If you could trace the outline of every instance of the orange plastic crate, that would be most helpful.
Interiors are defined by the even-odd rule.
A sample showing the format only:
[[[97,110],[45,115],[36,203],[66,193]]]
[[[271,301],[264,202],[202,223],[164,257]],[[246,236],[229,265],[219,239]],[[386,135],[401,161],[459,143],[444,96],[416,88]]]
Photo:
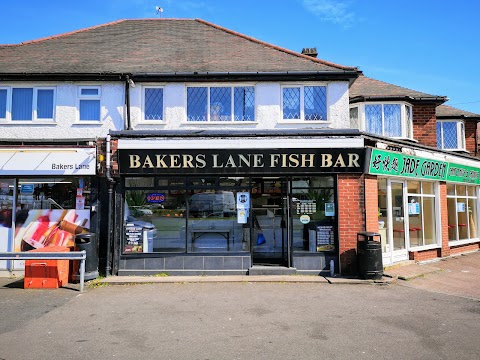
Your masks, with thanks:
[[[26,260],[25,267],[24,288],[34,288],[38,289],[45,288],[58,288],[63,286],[68,283],[69,271],[69,260]],[[68,252],[71,250],[67,247],[49,246],[47,247],[31,250],[33,252]]]

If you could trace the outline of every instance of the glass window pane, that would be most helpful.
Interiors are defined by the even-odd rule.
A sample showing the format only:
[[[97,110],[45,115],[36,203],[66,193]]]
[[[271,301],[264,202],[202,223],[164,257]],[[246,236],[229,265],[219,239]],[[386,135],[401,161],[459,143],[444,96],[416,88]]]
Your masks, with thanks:
[[[53,117],[54,90],[50,89],[40,89],[37,93],[37,119],[52,119]]]
[[[368,132],[376,134],[381,135],[383,134],[382,129],[382,105],[365,105],[366,130]]]
[[[425,239],[424,240],[424,245],[433,245],[437,243],[436,237],[436,233],[435,224],[436,224],[435,217],[435,198],[425,197],[423,199],[423,226]]]
[[[443,149],[442,132],[442,124],[441,122],[437,122],[436,124],[436,128],[437,144],[437,148],[439,149]]]
[[[473,186],[467,186],[467,190],[468,196],[476,196],[475,193],[475,187]]]
[[[359,112],[358,107],[355,107],[350,109],[350,128],[355,129],[359,129],[359,119],[358,114]]]
[[[207,91],[207,87],[188,87],[187,90],[187,121],[207,121],[207,98],[208,96]]]
[[[412,138],[413,121],[412,120],[412,108],[409,106],[405,106],[406,122],[406,133],[405,135],[410,138]]]
[[[163,120],[163,88],[145,88],[145,120]]]
[[[457,123],[455,122],[442,122],[442,126],[443,132],[442,131],[443,139],[443,149],[456,149],[458,148],[457,135]]]
[[[456,188],[457,192],[457,196],[466,196],[466,186],[464,185],[457,185]]]
[[[455,185],[449,183],[448,185],[447,183],[447,195],[455,195]]]
[[[454,198],[447,198],[448,223],[448,231],[449,241],[452,241],[457,240],[457,231],[456,202]]]
[[[305,120],[327,120],[326,91],[326,86],[304,86],[304,106]]]
[[[283,88],[283,119],[300,119],[300,88]]]
[[[456,207],[458,222],[457,227],[458,225],[459,240],[469,239],[468,238],[468,205],[466,202],[466,198],[457,198],[457,207]]]
[[[476,199],[468,199],[468,206],[469,226],[469,231],[470,239],[478,238],[477,237],[477,220],[476,222],[477,217],[476,204]]]
[[[83,88],[80,90],[81,94],[81,95],[88,96],[98,96],[99,94],[99,89],[97,88]]]
[[[210,121],[231,121],[231,87],[212,87],[210,90]]]
[[[385,128],[384,135],[386,136],[399,137],[402,135],[401,118],[401,106],[398,104],[384,104],[384,130]]]
[[[408,189],[408,193],[419,194],[421,193],[421,189],[420,187],[421,183],[418,181],[408,181],[407,184]]]
[[[254,91],[254,87],[236,87],[234,90],[234,121],[255,121],[255,117],[254,98],[255,100]]]
[[[5,89],[0,89],[0,117],[1,119],[5,119],[6,117],[6,110],[7,94],[7,90]]]
[[[125,180],[125,186],[128,187],[153,187],[154,185],[154,178],[152,177],[127,177]]]
[[[422,186],[423,194],[428,194],[433,195],[434,193],[434,183],[428,182],[422,182]]]
[[[197,252],[220,252],[246,250],[242,248],[243,240],[233,242],[234,235],[242,234],[242,224],[238,224],[236,210],[236,196],[233,191],[223,191],[205,190],[192,194],[188,199],[187,207],[188,219],[188,251]]]
[[[32,120],[32,112],[33,92],[33,88],[13,88],[12,91],[12,120]]]
[[[80,120],[95,120],[99,121],[100,119],[100,100],[80,100]]]

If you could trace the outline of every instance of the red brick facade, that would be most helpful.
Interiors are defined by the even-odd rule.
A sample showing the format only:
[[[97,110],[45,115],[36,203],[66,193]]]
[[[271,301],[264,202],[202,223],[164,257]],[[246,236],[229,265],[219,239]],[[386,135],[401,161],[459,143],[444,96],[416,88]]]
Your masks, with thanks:
[[[433,147],[437,147],[436,134],[436,104],[424,104],[413,106],[413,138],[419,141],[421,144]]]
[[[338,219],[340,265],[342,274],[351,274],[356,273],[356,259],[357,233],[365,230],[365,219],[364,176],[357,174],[353,175],[349,174],[340,174],[338,177]]]
[[[476,122],[465,122],[465,141],[466,149],[472,157],[473,156],[478,156],[478,154],[476,154],[476,126],[477,128]]]

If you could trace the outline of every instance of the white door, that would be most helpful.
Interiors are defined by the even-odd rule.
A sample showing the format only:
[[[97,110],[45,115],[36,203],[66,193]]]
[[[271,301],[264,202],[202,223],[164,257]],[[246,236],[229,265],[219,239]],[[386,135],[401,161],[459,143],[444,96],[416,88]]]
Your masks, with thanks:
[[[382,232],[386,238],[383,242],[383,238],[382,240],[383,261],[384,265],[392,264],[393,263],[408,260],[407,242],[408,232],[406,232],[407,226],[405,219],[406,209],[406,182],[387,179],[386,185],[387,201],[387,206],[386,210],[387,214],[386,228]]]

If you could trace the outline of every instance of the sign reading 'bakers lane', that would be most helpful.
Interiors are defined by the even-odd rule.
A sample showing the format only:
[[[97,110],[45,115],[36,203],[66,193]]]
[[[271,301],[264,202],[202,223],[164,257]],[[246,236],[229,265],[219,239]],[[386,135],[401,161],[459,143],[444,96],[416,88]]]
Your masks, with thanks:
[[[281,173],[363,173],[365,158],[365,149],[359,149],[247,149],[205,150],[126,150],[122,149],[118,151],[119,161],[119,169],[121,174],[250,174]]]

